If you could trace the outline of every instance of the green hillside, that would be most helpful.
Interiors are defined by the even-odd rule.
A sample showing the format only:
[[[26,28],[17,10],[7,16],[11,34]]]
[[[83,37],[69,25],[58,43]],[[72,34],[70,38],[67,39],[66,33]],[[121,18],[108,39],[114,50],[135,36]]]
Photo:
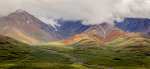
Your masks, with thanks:
[[[4,36],[0,35],[0,69],[76,69],[73,65],[72,67],[72,62],[69,61],[69,58],[63,56],[58,54],[53,54],[51,53],[47,50],[41,49],[35,46],[30,46],[24,43],[19,42],[11,38]]]
[[[133,34],[137,36],[125,37],[120,37],[122,36],[118,37],[118,38],[106,43],[105,44],[111,48],[108,50],[117,51],[115,52],[129,53],[140,55],[149,55],[150,53],[149,49],[150,51],[150,40],[148,36],[146,35],[142,35],[137,33],[136,35],[135,33]]]
[[[4,36],[0,35],[0,61],[6,60],[19,59],[24,58],[28,56],[28,54],[30,54],[32,50],[28,47],[30,46],[24,43],[19,42],[11,38]]]
[[[143,35],[136,33],[134,33],[134,36],[130,36],[126,37],[125,36],[121,36],[109,42],[103,43],[99,43],[91,41],[84,39],[70,45],[71,46],[74,48],[73,50],[69,52],[72,55],[77,57],[87,63],[92,64],[99,65],[112,68],[123,69],[149,69],[150,67],[149,65],[150,61],[150,40],[147,35]]]
[[[11,38],[7,37],[1,35],[0,38],[0,64],[0,68],[3,69],[150,69],[150,44],[150,40],[147,35],[135,34],[127,37],[125,36],[120,36],[117,38],[109,42],[104,43],[96,42],[91,40],[83,39],[77,42],[71,43],[73,44],[66,45],[62,43],[63,41],[54,42],[50,42],[45,44],[33,46],[30,46],[24,43],[19,42]]]

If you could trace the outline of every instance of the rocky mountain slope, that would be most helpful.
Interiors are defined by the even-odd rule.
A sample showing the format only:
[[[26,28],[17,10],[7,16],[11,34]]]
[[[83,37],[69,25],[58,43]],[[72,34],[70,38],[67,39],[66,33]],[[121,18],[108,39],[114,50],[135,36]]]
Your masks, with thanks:
[[[115,26],[106,23],[95,25],[84,25],[83,26],[82,21],[67,21],[62,19],[58,19],[57,21],[57,25],[54,26],[43,23],[42,21],[30,14],[25,11],[21,10],[17,10],[17,11],[10,14],[8,16],[0,17],[0,34],[1,34],[12,37],[13,38],[17,40],[21,41],[25,43],[32,44],[37,44],[42,43],[59,40],[62,39],[68,39],[65,43],[67,44],[84,39],[88,39],[93,41],[102,42],[107,42],[111,41],[116,38],[120,36],[124,36],[125,37],[127,36],[126,33],[138,32],[146,34],[149,34],[150,32],[150,19],[132,18],[125,18],[124,21],[120,22],[115,22]],[[72,38],[69,38],[70,37]]]
[[[126,18],[121,22],[115,22],[116,25],[115,26],[127,32],[138,32],[150,35],[150,19],[142,18]]]
[[[58,25],[57,25],[54,27],[50,25],[49,26],[55,31],[59,34],[63,36],[62,37],[66,39],[67,38],[72,36],[78,34],[85,32],[85,30],[89,29],[90,28],[94,27],[94,24],[93,26],[91,25],[84,25],[83,26],[82,21],[65,21],[61,19],[57,20],[56,20]],[[138,32],[140,33],[149,34],[150,28],[150,24],[149,26],[150,22],[150,19],[140,18],[125,18],[124,21],[120,22],[113,22],[115,23],[115,27],[120,29],[126,32],[130,33],[134,33]],[[99,32],[102,34],[104,34],[104,32]],[[105,37],[104,35],[103,37]]]
[[[36,44],[45,42],[49,42],[50,41],[59,39],[59,35],[57,35],[57,33],[50,29],[48,25],[44,23],[32,15],[28,13],[25,11],[21,10],[17,10],[17,11],[12,13],[7,16],[5,16],[0,18],[0,34],[1,34],[12,37],[13,38],[29,44]]]
[[[79,34],[86,30],[86,29],[90,27],[89,25],[84,25],[83,26],[82,21],[68,21],[60,19],[58,21],[57,19],[57,24],[59,24],[54,26],[56,27],[54,27],[50,25],[49,26],[55,31],[59,34],[65,39],[72,36],[76,34]]]

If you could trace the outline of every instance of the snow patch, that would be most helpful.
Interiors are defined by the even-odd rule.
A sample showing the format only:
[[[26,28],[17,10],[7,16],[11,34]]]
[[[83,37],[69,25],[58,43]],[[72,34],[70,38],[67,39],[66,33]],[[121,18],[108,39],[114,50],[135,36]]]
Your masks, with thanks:
[[[27,23],[30,24],[30,23],[27,19]]]
[[[54,31],[58,31],[57,27],[60,27],[61,25],[57,23],[58,22],[53,19],[45,17],[37,17],[46,24],[50,25],[56,30]]]

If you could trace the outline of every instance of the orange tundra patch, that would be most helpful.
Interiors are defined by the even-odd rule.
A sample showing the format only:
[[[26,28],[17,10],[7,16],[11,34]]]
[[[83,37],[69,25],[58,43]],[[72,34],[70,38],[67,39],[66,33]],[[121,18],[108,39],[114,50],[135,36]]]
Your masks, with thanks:
[[[79,40],[87,36],[84,34],[77,34],[73,36],[63,43],[68,44],[70,44],[75,41]]]
[[[103,41],[106,40],[110,39],[118,35],[122,35],[126,33],[122,31],[115,31],[113,32],[109,35],[105,37],[107,38],[103,39]]]

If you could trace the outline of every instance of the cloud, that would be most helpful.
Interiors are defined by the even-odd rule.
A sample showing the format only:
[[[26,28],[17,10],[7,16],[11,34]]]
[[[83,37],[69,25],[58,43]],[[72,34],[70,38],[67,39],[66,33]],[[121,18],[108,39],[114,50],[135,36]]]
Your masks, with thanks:
[[[13,0],[13,2],[10,0],[0,0],[0,10],[1,8],[0,15],[2,16],[6,15],[16,10],[17,9],[22,9],[32,14],[37,17],[57,18],[62,18],[66,20],[83,20],[83,24],[87,25],[90,24],[99,24],[105,22],[113,24],[113,20],[118,20],[118,18],[126,17],[143,18],[150,18],[150,0]]]

